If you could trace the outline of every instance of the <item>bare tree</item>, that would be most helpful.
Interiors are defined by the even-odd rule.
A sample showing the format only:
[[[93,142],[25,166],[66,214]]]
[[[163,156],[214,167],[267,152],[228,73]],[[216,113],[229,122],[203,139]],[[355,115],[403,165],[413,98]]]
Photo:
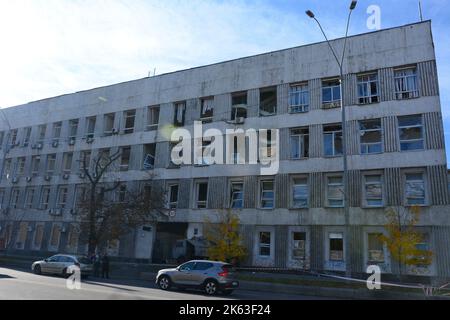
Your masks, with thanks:
[[[93,166],[88,165],[86,155],[82,159],[82,170],[88,180],[87,189],[87,199],[81,203],[79,207],[80,215],[79,220],[82,237],[82,241],[87,242],[89,254],[93,254],[99,247],[103,247],[107,245],[109,241],[118,240],[122,236],[127,234],[137,227],[151,223],[157,222],[160,217],[164,217],[165,197],[164,191],[156,187],[147,188],[143,190],[140,188],[129,190],[125,189],[126,185],[117,179],[113,182],[105,182],[108,173],[117,169],[116,163],[121,157],[120,151],[111,155],[102,153],[97,158],[93,160]],[[149,178],[144,182],[150,185],[154,177],[149,174]],[[119,197],[115,196],[116,192],[120,193]]]

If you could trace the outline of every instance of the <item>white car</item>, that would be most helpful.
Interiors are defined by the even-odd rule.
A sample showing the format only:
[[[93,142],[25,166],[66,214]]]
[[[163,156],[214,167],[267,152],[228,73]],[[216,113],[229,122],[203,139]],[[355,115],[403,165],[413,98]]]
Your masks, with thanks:
[[[82,276],[88,276],[92,273],[93,267],[91,260],[87,256],[67,255],[58,254],[44,260],[34,262],[31,267],[32,271],[36,274],[56,274],[64,276],[68,276],[72,273],[68,272],[70,266],[77,266],[80,268]]]

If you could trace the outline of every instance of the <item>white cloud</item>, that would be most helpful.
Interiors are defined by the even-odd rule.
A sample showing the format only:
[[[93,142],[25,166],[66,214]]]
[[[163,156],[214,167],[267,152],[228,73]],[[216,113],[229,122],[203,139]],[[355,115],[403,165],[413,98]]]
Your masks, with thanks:
[[[0,0],[0,38],[3,42],[0,54],[0,69],[2,73],[0,80],[0,106],[5,107],[19,104],[46,97],[144,77],[156,67],[158,74],[177,70],[306,43],[311,39],[307,34],[297,32],[305,29],[295,15],[278,10],[266,4],[252,4],[235,1],[219,2],[194,0],[188,1],[175,1],[65,0]],[[317,35],[317,30],[309,28],[312,35]]]

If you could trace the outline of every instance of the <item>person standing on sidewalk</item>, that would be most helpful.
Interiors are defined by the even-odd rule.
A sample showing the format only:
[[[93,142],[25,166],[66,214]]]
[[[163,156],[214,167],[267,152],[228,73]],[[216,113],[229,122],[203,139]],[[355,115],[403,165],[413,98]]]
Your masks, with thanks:
[[[95,254],[93,258],[94,276],[95,277],[100,277],[100,272],[101,262],[99,254]]]
[[[102,261],[102,278],[110,279],[109,278],[109,267],[110,269],[109,260],[109,256],[108,258],[107,253],[105,253],[102,258],[101,263]]]

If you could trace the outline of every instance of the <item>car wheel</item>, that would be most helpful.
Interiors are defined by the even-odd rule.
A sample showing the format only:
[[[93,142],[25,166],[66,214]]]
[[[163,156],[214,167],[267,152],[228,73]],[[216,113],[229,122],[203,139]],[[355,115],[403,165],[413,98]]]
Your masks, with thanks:
[[[211,296],[216,294],[218,290],[218,286],[216,281],[212,280],[207,280],[204,286],[204,290],[206,294],[211,295]]]
[[[40,265],[36,265],[33,270],[36,275],[40,275],[42,274]]]
[[[222,292],[222,295],[226,296],[230,296],[233,292],[233,290],[226,290]]]
[[[158,282],[159,287],[160,289],[165,291],[170,289],[171,285],[171,281],[169,277],[167,276],[161,276]]]

